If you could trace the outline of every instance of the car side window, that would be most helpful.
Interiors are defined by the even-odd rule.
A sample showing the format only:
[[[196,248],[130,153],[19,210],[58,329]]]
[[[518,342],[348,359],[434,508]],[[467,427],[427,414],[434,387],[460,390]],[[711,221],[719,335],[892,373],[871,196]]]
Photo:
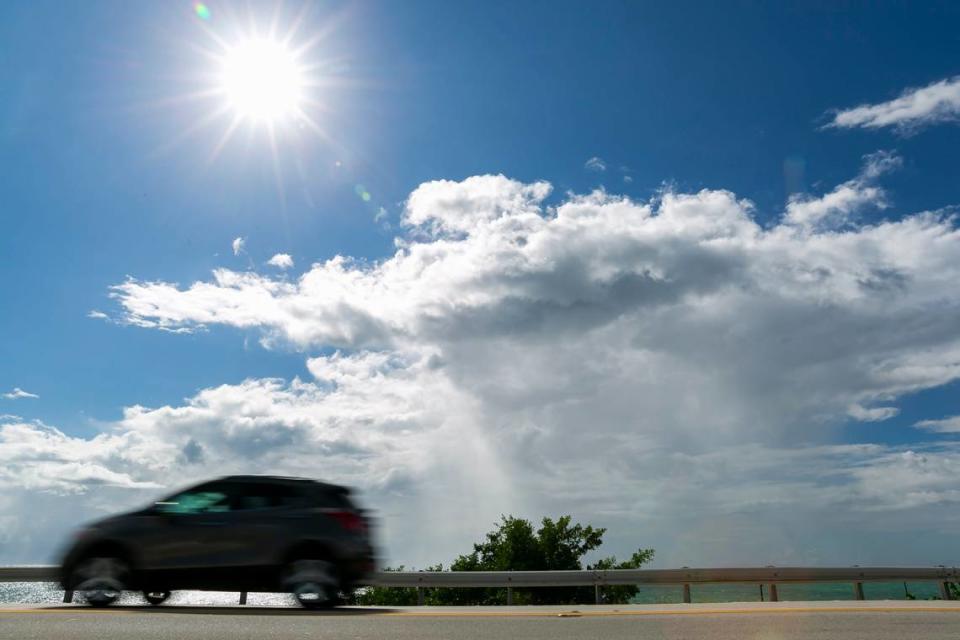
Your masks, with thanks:
[[[249,484],[240,488],[237,503],[238,510],[253,510],[275,508],[296,504],[297,494],[293,489],[285,486],[273,484]]]
[[[182,515],[205,513],[223,513],[231,510],[230,497],[224,487],[206,486],[188,490],[156,503],[156,507],[160,512],[169,514]]]

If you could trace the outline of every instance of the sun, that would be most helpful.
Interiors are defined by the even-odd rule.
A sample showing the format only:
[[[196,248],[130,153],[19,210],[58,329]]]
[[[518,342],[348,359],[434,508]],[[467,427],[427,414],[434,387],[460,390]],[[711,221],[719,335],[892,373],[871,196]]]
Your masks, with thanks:
[[[190,87],[158,101],[157,106],[183,106],[192,109],[181,130],[163,142],[162,149],[170,149],[209,130],[210,151],[203,159],[210,166],[226,151],[257,153],[257,162],[271,162],[278,191],[282,198],[285,167],[294,166],[303,179],[302,156],[321,145],[326,149],[343,150],[327,118],[333,117],[346,89],[357,83],[349,76],[349,54],[336,39],[344,13],[324,13],[322,19],[315,14],[311,0],[301,0],[304,4],[294,14],[281,3],[274,3],[271,15],[250,4],[246,11],[233,9],[228,3],[216,11],[199,2],[194,5],[194,35],[178,42],[186,45],[184,59],[194,64],[184,71],[178,87]],[[239,137],[246,141],[242,149],[235,144]],[[266,144],[270,153],[263,153]]]
[[[223,52],[219,77],[219,85],[229,105],[238,117],[255,122],[272,123],[294,117],[301,113],[306,81],[304,70],[296,55],[282,43],[264,38],[248,38],[230,47]]]

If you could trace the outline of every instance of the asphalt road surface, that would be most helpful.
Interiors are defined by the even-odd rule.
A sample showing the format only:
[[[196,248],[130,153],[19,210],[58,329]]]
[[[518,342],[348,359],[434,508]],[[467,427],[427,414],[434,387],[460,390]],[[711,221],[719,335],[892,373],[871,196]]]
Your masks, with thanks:
[[[78,606],[3,605],[0,609],[0,639],[137,640],[141,639],[270,640],[343,638],[397,640],[525,638],[541,640],[697,639],[742,640],[830,639],[899,640],[918,638],[929,640],[960,638],[960,602],[869,602],[783,603],[544,607],[436,608],[419,607],[395,609],[353,608],[317,613],[295,609],[244,607],[121,607],[99,610]]]

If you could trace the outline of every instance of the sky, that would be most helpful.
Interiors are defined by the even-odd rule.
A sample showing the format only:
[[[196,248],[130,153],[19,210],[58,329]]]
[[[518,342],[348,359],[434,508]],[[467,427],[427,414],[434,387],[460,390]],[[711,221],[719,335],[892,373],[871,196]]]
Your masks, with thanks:
[[[0,5],[0,328],[0,562],[50,562],[72,526],[151,502],[167,490],[224,473],[290,473],[351,485],[379,517],[384,562],[416,567],[453,560],[507,513],[537,519],[565,514],[608,529],[602,552],[625,557],[641,546],[656,548],[655,566],[953,564],[960,525],[960,244],[956,150],[960,145],[960,7],[953,3],[762,4],[561,2],[71,3],[38,1]]]

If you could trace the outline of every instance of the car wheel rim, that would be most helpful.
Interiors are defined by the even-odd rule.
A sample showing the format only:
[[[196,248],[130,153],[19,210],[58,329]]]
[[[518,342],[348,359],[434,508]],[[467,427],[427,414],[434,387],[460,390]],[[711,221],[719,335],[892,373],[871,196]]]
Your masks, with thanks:
[[[327,603],[335,598],[337,583],[332,563],[321,560],[300,560],[291,564],[286,581],[287,586],[299,602],[306,605],[315,605]]]
[[[320,603],[329,600],[328,592],[325,586],[314,582],[309,582],[297,586],[294,591],[294,595],[299,601],[307,603]]]
[[[92,604],[108,604],[117,600],[121,595],[123,588],[123,579],[126,573],[126,566],[118,558],[102,557],[95,557],[85,561],[76,570],[76,590],[82,593],[85,599]]]

